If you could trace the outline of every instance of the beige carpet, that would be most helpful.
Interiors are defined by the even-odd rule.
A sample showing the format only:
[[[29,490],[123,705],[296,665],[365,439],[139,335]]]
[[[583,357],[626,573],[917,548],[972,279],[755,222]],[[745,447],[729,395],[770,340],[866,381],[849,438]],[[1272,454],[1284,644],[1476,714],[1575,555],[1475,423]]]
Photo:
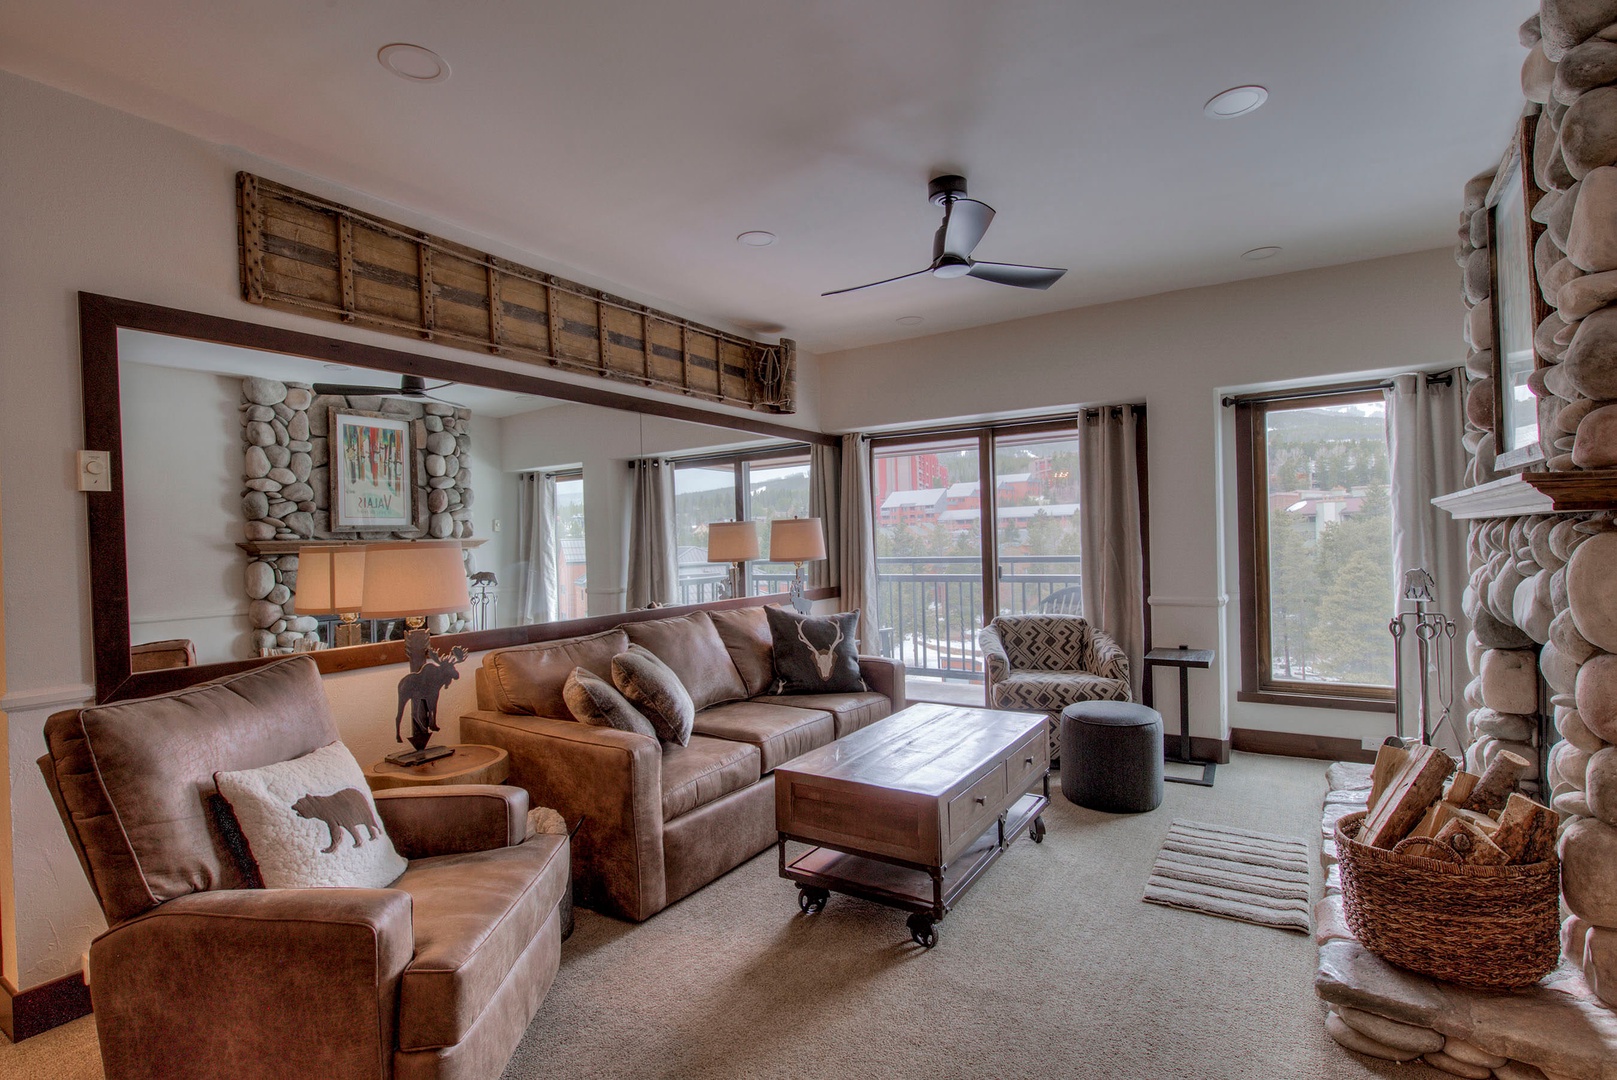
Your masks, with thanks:
[[[1427,1080],[1447,1076],[1422,1065],[1397,1065],[1354,1056],[1328,1040],[1311,986],[1316,954],[1311,938],[1139,902],[1156,853],[1175,817],[1316,836],[1324,763],[1237,754],[1212,789],[1168,784],[1164,806],[1148,815],[1114,816],[1083,810],[1055,797],[1043,846],[1020,840],[941,924],[939,947],[927,952],[909,943],[902,914],[834,895],[821,915],[799,915],[792,886],[778,878],[772,851],[640,926],[581,912],[557,982],[504,1075],[512,1080],[564,1078],[771,1078],[824,1077],[1121,1080],[1252,1078],[1331,1080],[1380,1076]],[[10,1080],[88,1080],[99,1077],[91,1019],[86,1019],[13,1047],[0,1040],[0,1075]]]
[[[1311,859],[1308,843],[1301,838],[1193,821],[1173,821],[1147,882],[1143,900],[1216,916],[1305,933],[1311,932]]]

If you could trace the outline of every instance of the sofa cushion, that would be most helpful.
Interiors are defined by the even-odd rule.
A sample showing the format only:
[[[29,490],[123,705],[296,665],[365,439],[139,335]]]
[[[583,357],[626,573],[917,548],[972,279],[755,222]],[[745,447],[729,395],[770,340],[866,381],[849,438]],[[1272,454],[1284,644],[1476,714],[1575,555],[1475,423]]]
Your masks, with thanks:
[[[661,659],[642,646],[631,644],[627,650],[611,659],[612,680],[617,689],[644,714],[662,740],[683,745],[689,741],[695,710],[691,697],[679,678]]]
[[[698,714],[693,728],[697,733],[757,746],[761,756],[761,772],[767,773],[786,761],[809,751],[828,744],[835,739],[835,727],[831,714],[822,710],[806,709],[749,701],[745,701],[713,707]]]
[[[756,747],[747,743],[694,734],[686,746],[670,745],[665,749],[662,762],[662,813],[665,822],[754,783],[761,778],[761,755]]]
[[[684,685],[696,710],[725,702],[740,700],[750,695],[723,641],[706,612],[699,611],[675,618],[630,623],[623,627],[630,641],[648,650],[674,671]]]
[[[772,640],[772,654],[776,679],[770,690],[776,694],[800,693],[855,692],[867,689],[860,673],[857,655],[859,611],[826,616],[805,616],[791,610],[772,607],[766,609]]]
[[[627,649],[630,642],[621,628],[593,635],[543,642],[488,653],[483,662],[498,711],[566,719],[573,718],[562,695],[566,679],[577,666],[604,678],[611,678],[611,658]]]
[[[347,747],[335,742],[294,759],[254,769],[215,773],[219,791],[229,803],[266,888],[385,888],[408,867],[383,829],[363,771]]]
[[[860,693],[777,695],[755,698],[758,703],[781,705],[795,708],[822,710],[832,714],[836,739],[841,738],[891,714],[893,705],[886,695],[873,691],[865,691]]]
[[[592,726],[607,727],[655,737],[657,733],[650,721],[607,680],[580,666],[569,675],[564,686],[564,699],[574,719]]]
[[[560,900],[568,878],[567,837],[541,834],[518,845],[487,851],[414,860],[393,887],[411,894],[415,955],[400,981],[398,1036],[399,1049],[410,1050],[456,1045],[464,1038]]]
[[[774,677],[772,643],[767,616],[762,606],[713,611],[709,614],[715,628],[739,673],[748,698],[766,693]]]
[[[1075,702],[1093,700],[1128,701],[1130,692],[1126,681],[1108,679],[1082,672],[1014,672],[992,686],[991,708],[1057,712]]]
[[[93,885],[109,923],[116,924],[165,901],[194,892],[241,887],[243,881],[211,825],[205,797],[215,792],[214,772],[251,768],[295,758],[339,739],[315,662],[306,656],[273,663],[166,695],[54,714],[45,724],[45,736],[62,802],[71,818]]]

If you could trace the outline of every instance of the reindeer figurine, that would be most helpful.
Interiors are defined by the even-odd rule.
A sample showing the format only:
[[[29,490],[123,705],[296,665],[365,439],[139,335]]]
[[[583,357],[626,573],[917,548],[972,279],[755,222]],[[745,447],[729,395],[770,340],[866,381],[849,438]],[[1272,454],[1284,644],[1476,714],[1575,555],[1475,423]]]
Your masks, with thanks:
[[[419,665],[412,656],[412,671],[399,682],[398,709],[395,720],[396,741],[405,742],[401,728],[406,703],[410,704],[412,715],[412,733],[408,741],[415,750],[425,749],[433,733],[439,730],[436,720],[437,702],[442,689],[459,677],[457,666],[466,657],[466,649],[457,645],[447,654],[426,649]]]

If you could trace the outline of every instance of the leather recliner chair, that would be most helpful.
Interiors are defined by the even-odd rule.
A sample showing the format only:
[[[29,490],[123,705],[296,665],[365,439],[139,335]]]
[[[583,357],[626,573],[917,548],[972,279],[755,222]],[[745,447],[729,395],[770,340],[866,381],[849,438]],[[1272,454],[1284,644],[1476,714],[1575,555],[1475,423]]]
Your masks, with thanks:
[[[302,656],[166,695],[55,714],[45,724],[48,754],[38,761],[110,927],[91,944],[88,975],[103,1063],[108,1080],[135,1078],[462,1078],[498,1076],[549,988],[560,963],[560,903],[568,878],[569,845],[566,836],[526,836],[527,793],[509,786],[414,787],[375,793],[378,814],[409,869],[386,889],[251,889],[244,882],[209,808],[215,771],[256,768],[300,756],[338,739],[316,665]]]

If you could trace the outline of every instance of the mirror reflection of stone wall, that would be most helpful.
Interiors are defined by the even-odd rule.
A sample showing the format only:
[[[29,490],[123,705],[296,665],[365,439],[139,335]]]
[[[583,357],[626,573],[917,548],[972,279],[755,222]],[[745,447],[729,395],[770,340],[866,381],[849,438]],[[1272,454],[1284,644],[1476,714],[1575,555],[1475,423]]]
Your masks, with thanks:
[[[393,536],[457,538],[465,544],[467,573],[495,576],[483,589],[482,629],[518,625],[520,583],[528,567],[517,550],[520,475],[545,471],[570,477],[566,498],[582,503],[583,537],[568,540],[579,597],[566,614],[611,614],[624,610],[631,475],[626,463],[639,456],[703,453],[779,443],[737,431],[464,384],[427,388],[435,399],[400,396],[397,375],[121,329],[119,336],[124,485],[132,644],[178,639],[192,642],[197,663],[224,662],[292,648],[312,634],[324,648],[332,620],[295,613],[298,547],[335,538],[359,541]],[[413,520],[409,529],[374,533],[330,528],[328,410],[343,407],[406,419],[412,426]],[[318,396],[317,382],[375,386],[375,395]],[[436,633],[477,628],[471,612],[434,619]],[[366,633],[392,637],[392,627],[374,623]]]

